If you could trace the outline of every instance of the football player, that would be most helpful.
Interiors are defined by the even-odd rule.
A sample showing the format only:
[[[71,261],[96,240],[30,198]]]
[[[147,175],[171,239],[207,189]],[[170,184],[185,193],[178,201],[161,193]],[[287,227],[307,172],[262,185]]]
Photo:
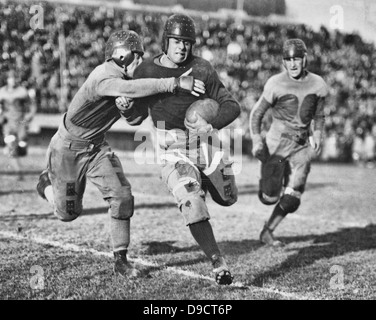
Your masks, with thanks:
[[[27,155],[27,145],[29,124],[32,120],[36,112],[37,108],[35,101],[35,91],[32,89],[27,90],[27,88],[21,85],[19,80],[14,70],[10,70],[7,75],[7,83],[4,87],[0,88],[0,122],[3,127],[3,133],[5,145],[5,152],[10,158],[18,174],[18,179],[23,180],[23,174],[20,160],[19,158]]]
[[[138,66],[135,72],[136,79],[155,77],[161,78],[170,77],[178,77],[188,70],[192,69],[192,76],[205,82],[206,94],[200,97],[181,92],[176,94],[162,93],[148,98],[136,99],[127,117],[130,124],[137,125],[150,114],[156,130],[159,147],[163,149],[162,155],[164,159],[161,171],[162,179],[174,197],[178,207],[192,235],[211,262],[217,283],[223,285],[231,284],[233,279],[228,266],[218,246],[209,220],[210,216],[205,201],[206,192],[209,191],[213,199],[222,206],[229,206],[237,201],[237,190],[232,172],[231,165],[221,157],[220,151],[214,148],[206,149],[208,137],[214,141],[218,141],[217,131],[226,126],[236,119],[240,113],[240,106],[225,87],[209,62],[193,54],[193,46],[196,42],[195,25],[192,18],[184,14],[174,14],[168,18],[165,24],[162,39],[162,53],[145,61]],[[203,102],[207,97],[218,102],[219,106],[218,114],[210,124],[197,112],[193,118],[197,121],[189,122],[186,118],[186,113],[191,104],[201,98]],[[214,155],[217,162],[213,165]],[[117,102],[122,105],[121,98]],[[197,160],[205,158],[205,162]]]
[[[107,41],[105,51],[105,62],[95,68],[74,97],[63,117],[57,132],[51,139],[47,153],[47,168],[40,176],[37,188],[39,195],[54,205],[54,213],[61,221],[71,221],[77,218],[82,212],[82,201],[87,178],[96,185],[109,205],[110,225],[112,243],[115,260],[114,270],[116,274],[126,277],[131,277],[139,275],[139,270],[127,262],[127,251],[130,241],[130,219],[133,215],[134,201],[130,184],[124,174],[121,162],[111,149],[105,138],[105,134],[120,117],[124,110],[116,106],[115,98],[119,96],[126,96],[130,98],[141,97],[163,92],[167,92],[173,95],[185,90],[190,94],[200,95],[206,91],[203,82],[190,76],[172,77],[161,79],[150,79],[130,80],[135,69],[141,61],[144,51],[142,41],[138,34],[132,31],[124,31],[120,30],[112,33]]]
[[[311,165],[311,161],[320,151],[322,143],[322,135],[324,123],[324,112],[323,108],[325,99],[328,93],[327,85],[321,77],[307,70],[307,49],[305,43],[300,39],[288,39],[283,46],[283,61],[284,71],[271,77],[266,83],[262,94],[258,101],[252,109],[250,116],[250,127],[252,142],[252,154],[261,161],[261,177],[259,183],[259,200],[266,205],[276,204],[270,218],[265,224],[260,236],[260,241],[265,244],[273,246],[280,246],[284,244],[274,238],[273,232],[286,215],[294,212],[299,208]],[[262,120],[268,109],[271,109],[272,122],[265,138],[262,134]]]

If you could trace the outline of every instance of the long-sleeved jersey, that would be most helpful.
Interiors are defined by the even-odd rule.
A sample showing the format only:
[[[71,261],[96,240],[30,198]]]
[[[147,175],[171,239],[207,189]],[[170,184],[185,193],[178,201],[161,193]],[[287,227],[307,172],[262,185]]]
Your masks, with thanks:
[[[143,99],[139,99],[135,104],[136,112],[147,115],[148,107],[155,127],[158,121],[164,121],[166,130],[177,129],[185,130],[184,122],[186,110],[195,101],[202,98],[210,98],[216,100],[219,104],[220,108],[219,113],[212,123],[213,128],[220,129],[226,126],[236,119],[240,113],[240,107],[238,103],[224,86],[217,74],[209,62],[199,57],[193,55],[183,67],[175,68],[170,68],[160,65],[158,62],[162,54],[146,60],[135,70],[134,78],[136,79],[153,77],[154,78],[179,77],[192,67],[192,71],[189,75],[204,82],[206,89],[206,94],[197,97],[187,92],[179,92],[175,94],[167,93],[162,93]]]
[[[105,134],[120,117],[119,111],[116,106],[115,101],[116,97],[121,96],[132,98],[144,97],[150,95],[162,92],[174,92],[174,78],[164,79],[153,79],[127,80],[124,72],[111,62],[105,62],[94,69],[72,100],[66,113],[64,125],[69,133],[79,138],[91,140],[99,138]]]
[[[314,120],[315,130],[322,130],[324,122],[324,115],[323,106],[324,100],[328,93],[327,85],[321,77],[309,71],[303,80],[299,81],[291,79],[286,71],[271,77],[266,83],[262,95],[252,110],[250,124],[251,134],[260,134],[262,119],[268,109],[272,108],[273,125],[279,125],[288,129],[300,131],[308,130],[312,120]]]
[[[324,123],[324,112],[323,107],[325,98],[328,93],[328,89],[324,80],[318,75],[308,72],[304,78],[299,81],[291,79],[288,75],[287,70],[271,77],[266,83],[262,95],[252,110],[250,118],[250,126],[251,136],[261,133],[262,120],[267,110],[271,108],[272,119],[272,123],[268,132],[266,141],[270,152],[287,155],[299,148],[307,143],[311,124],[313,120],[314,131],[322,131]]]

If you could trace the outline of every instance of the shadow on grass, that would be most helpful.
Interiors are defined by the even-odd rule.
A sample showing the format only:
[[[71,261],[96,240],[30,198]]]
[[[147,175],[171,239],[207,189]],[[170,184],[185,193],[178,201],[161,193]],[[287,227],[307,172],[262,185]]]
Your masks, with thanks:
[[[322,189],[330,187],[338,186],[338,183],[324,183],[326,182],[320,183],[310,183],[308,182],[305,189],[307,190],[318,189]]]
[[[17,176],[21,173],[24,175],[38,175],[38,177],[41,173],[41,170],[23,170],[20,172],[14,171],[1,171],[0,169],[0,175],[8,175],[13,176],[13,175]]]
[[[144,242],[143,245],[148,247],[143,251],[144,254],[149,255],[154,255],[170,253],[187,252],[200,250],[198,246],[184,247],[185,248],[174,246],[175,241],[151,241],[149,242]]]
[[[257,194],[258,192],[258,185],[251,184],[247,184],[245,185],[238,185],[238,195],[244,195],[253,194]]]
[[[301,248],[294,254],[290,256],[281,264],[256,276],[256,278],[252,281],[252,285],[258,286],[262,287],[268,280],[275,279],[294,269],[304,268],[315,263],[315,261],[325,258],[331,258],[343,255],[347,253],[356,252],[373,249],[376,249],[376,225],[371,224],[363,228],[359,227],[341,228],[338,231],[321,235],[313,235],[279,238],[286,243],[314,240],[312,244],[306,247]]]
[[[32,214],[14,214],[10,213],[6,214],[0,214],[0,222],[8,222],[22,219],[25,220],[34,220],[53,219],[57,219],[53,214],[52,209],[51,212],[46,213]],[[176,204],[171,202],[172,203],[148,203],[135,205],[135,210],[138,209],[152,208],[153,209],[162,209],[167,208],[176,207]],[[97,208],[92,208],[84,209],[80,216],[88,215],[103,214],[107,214],[108,210],[108,207],[99,207]],[[4,193],[0,192],[0,196]],[[29,192],[35,192],[33,190]],[[12,191],[8,193],[13,193]],[[18,193],[22,193],[21,191]]]
[[[238,185],[238,195],[248,195],[257,194],[259,189],[259,188],[258,184],[247,184],[243,185]],[[335,183],[308,183],[306,188],[307,190],[318,189],[322,189],[335,186],[339,184]]]
[[[6,195],[17,194],[33,193],[37,191],[34,189],[29,189],[27,190],[14,190],[0,191],[0,196]]]

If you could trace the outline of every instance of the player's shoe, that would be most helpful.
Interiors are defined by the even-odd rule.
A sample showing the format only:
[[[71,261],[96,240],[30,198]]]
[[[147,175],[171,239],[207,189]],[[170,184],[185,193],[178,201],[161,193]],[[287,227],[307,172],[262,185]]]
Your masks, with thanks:
[[[128,261],[127,256],[127,250],[123,250],[115,252],[114,253],[115,262],[114,265],[114,272],[115,274],[127,279],[139,277],[141,275],[141,271],[137,269]]]
[[[273,231],[271,229],[270,230],[266,224],[265,224],[263,229],[260,234],[260,240],[263,244],[274,247],[280,247],[284,246],[284,243],[280,241],[275,239],[273,235]]]
[[[45,188],[50,185],[51,185],[51,182],[48,175],[48,170],[46,169],[40,174],[38,183],[36,188],[38,193],[40,197],[46,200],[47,200],[45,195],[44,192]]]
[[[231,284],[233,280],[233,276],[232,276],[227,264],[222,256],[216,254],[214,255],[213,255],[211,259],[213,267],[213,271],[215,274],[215,281],[220,285],[229,285]]]

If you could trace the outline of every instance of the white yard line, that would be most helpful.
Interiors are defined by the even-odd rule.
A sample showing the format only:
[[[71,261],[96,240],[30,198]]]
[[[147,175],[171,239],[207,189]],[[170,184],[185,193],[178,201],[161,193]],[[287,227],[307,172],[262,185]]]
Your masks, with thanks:
[[[26,240],[30,240],[38,244],[47,245],[62,249],[66,251],[69,251],[94,254],[92,255],[97,256],[104,256],[110,258],[114,255],[110,252],[106,252],[100,251],[93,249],[86,249],[74,244],[64,244],[58,241],[49,240],[38,236],[33,237],[29,237],[12,232],[6,231],[0,231],[0,236],[6,238],[22,241]],[[256,286],[246,286],[240,282],[236,282],[230,285],[231,287],[235,287],[243,289],[247,289],[254,291],[269,293],[278,294],[284,297],[297,300],[311,300],[315,298],[282,291],[277,289],[254,287]],[[189,271],[174,267],[166,267],[165,271],[177,274],[191,278],[200,279],[204,279],[215,283],[215,279],[190,271]],[[144,266],[151,267],[155,267],[164,268],[163,266],[140,258],[129,258],[130,261],[137,263]]]

